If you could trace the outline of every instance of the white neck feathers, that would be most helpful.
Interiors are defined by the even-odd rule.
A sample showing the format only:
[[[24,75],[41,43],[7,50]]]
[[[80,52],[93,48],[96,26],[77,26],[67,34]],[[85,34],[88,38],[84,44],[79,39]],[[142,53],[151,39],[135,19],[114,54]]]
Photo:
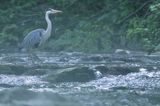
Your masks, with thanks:
[[[47,12],[45,16],[45,17],[47,24],[47,28],[45,34],[46,32],[46,36],[50,37],[52,28],[52,24],[49,18],[49,13]]]

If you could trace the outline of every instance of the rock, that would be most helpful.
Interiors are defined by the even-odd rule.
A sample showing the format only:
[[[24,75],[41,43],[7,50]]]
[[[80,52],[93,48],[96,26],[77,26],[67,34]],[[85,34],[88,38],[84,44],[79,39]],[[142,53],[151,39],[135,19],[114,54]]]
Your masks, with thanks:
[[[126,66],[128,67],[118,66],[97,66],[96,69],[100,71],[103,75],[125,75],[132,72],[138,72],[139,70],[139,68],[137,67],[130,67]]]
[[[52,75],[54,74],[48,76],[46,79],[47,81],[52,82],[86,82],[92,80],[94,80],[96,78],[94,73],[93,70],[92,70],[87,67],[82,67],[78,68],[76,67],[74,68],[69,68],[61,70],[58,70],[56,74]]]
[[[88,56],[81,59],[84,61],[103,61],[104,59],[104,57],[100,55],[96,55],[92,56]]]
[[[157,51],[151,54],[155,55],[159,56],[160,55],[160,51]]]
[[[116,49],[115,52],[115,54],[123,54],[121,55],[126,54],[130,54],[130,51],[122,49]]]

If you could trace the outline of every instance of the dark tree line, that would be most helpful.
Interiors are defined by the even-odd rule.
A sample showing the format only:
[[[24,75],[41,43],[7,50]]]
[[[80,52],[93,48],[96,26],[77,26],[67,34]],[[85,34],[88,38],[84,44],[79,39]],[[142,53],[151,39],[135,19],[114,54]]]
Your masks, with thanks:
[[[2,48],[5,46],[11,47],[12,46],[16,47],[21,41],[25,35],[27,33],[31,30],[42,27],[45,28],[46,24],[44,18],[44,14],[47,8],[53,8],[62,10],[63,14],[51,17],[52,21],[54,20],[54,31],[52,32],[54,35],[44,47],[43,49],[58,51],[64,50],[67,51],[73,51],[96,52],[104,52],[113,50],[119,48],[123,48],[137,50],[143,50],[152,51],[160,49],[160,11],[160,0],[4,0],[0,0],[0,43]]]

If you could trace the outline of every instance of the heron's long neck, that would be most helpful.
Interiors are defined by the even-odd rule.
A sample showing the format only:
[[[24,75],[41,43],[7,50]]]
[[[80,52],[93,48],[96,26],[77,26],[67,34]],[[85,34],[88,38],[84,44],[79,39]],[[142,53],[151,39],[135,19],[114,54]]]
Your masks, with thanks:
[[[47,28],[45,32],[45,35],[47,38],[50,37],[52,28],[52,24],[50,19],[49,18],[49,14],[46,13],[45,17],[47,24]]]

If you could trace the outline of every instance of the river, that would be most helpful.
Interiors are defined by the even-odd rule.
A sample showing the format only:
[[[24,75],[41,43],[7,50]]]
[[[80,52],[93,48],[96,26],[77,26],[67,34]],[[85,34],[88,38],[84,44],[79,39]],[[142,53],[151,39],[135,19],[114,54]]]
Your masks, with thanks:
[[[90,54],[75,52],[70,53],[62,52],[58,53],[46,52],[36,52],[36,56],[30,55],[26,53],[0,53],[0,106],[160,106],[160,54],[156,53],[149,56],[142,52],[132,52],[128,54],[121,54],[117,53],[109,54]]]

